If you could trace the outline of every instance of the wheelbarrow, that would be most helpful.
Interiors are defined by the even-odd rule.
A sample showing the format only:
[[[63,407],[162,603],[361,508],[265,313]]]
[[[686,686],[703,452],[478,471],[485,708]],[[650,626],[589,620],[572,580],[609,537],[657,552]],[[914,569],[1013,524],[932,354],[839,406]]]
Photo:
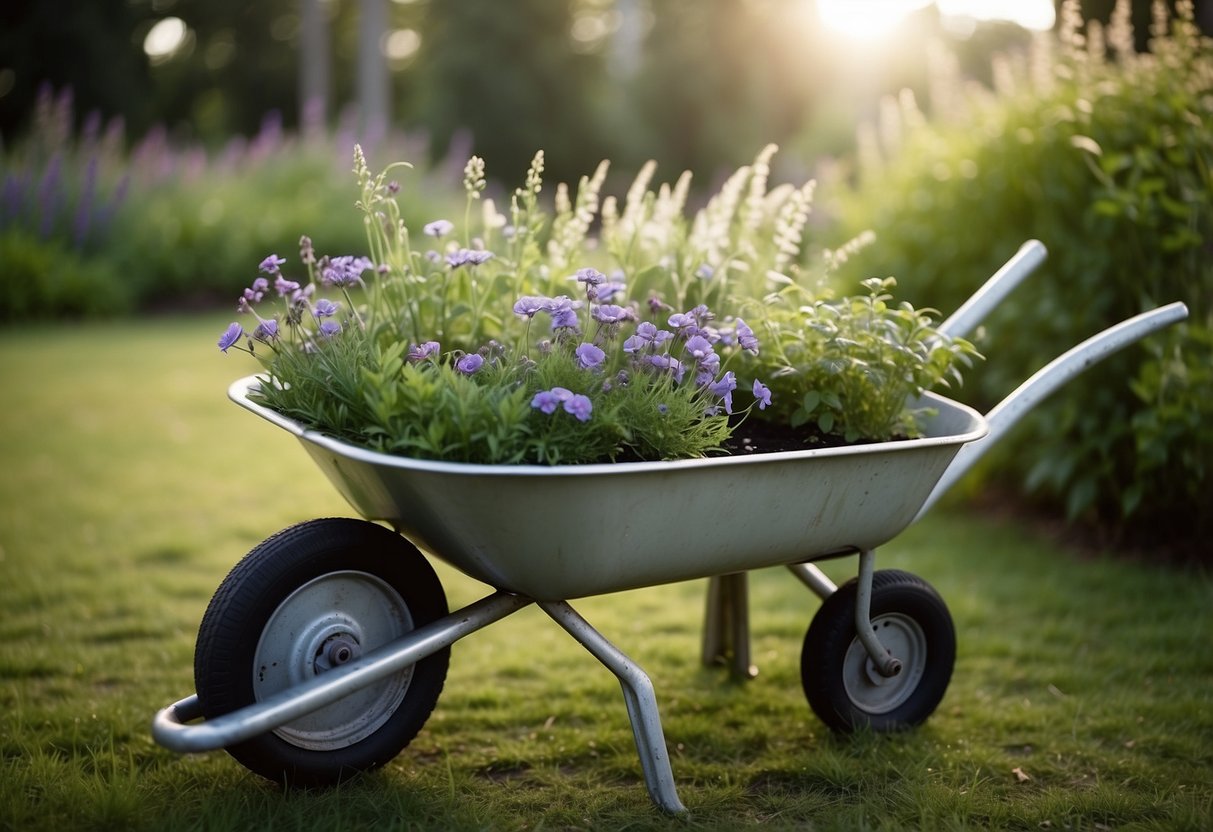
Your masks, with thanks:
[[[667,813],[685,812],[677,793],[652,682],[645,672],[573,610],[572,599],[691,579],[710,578],[702,654],[707,663],[725,659],[742,676],[750,673],[745,575],[751,570],[785,565],[823,601],[804,638],[801,675],[808,704],[834,729],[898,730],[921,723],[937,708],[951,679],[956,635],[946,604],[929,584],[906,572],[875,569],[875,550],[913,523],[1030,409],[1061,385],[1103,357],[1187,316],[1183,303],[1174,303],[1119,323],[1055,359],[987,414],[927,392],[909,405],[929,412],[922,438],[845,447],[673,461],[563,466],[494,466],[403,458],[362,449],[313,431],[251,400],[258,377],[239,379],[228,391],[233,401],[296,436],[335,487],[362,517],[312,520],[286,529],[256,546],[220,584],[200,624],[195,656],[196,693],[161,710],[152,722],[155,741],[180,753],[225,749],[250,771],[298,787],[329,784],[388,762],[415,737],[438,702],[452,643],[533,603],[619,678],[649,796]],[[939,329],[948,336],[964,336],[1045,258],[1044,246],[1031,240]],[[423,550],[493,588],[484,598],[452,613]],[[858,576],[837,587],[814,563],[858,554]]]

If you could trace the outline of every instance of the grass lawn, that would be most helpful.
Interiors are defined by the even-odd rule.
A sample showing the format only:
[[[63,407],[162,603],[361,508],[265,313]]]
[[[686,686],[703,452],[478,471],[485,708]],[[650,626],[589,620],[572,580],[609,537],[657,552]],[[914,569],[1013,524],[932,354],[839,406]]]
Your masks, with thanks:
[[[155,710],[193,691],[192,652],[197,626],[213,589],[244,552],[286,524],[350,511],[290,437],[225,401],[226,384],[253,369],[242,355],[221,356],[213,346],[227,318],[203,317],[92,325],[62,325],[0,331],[0,366],[9,400],[0,417],[0,749],[0,829],[725,829],[754,824],[777,829],[1115,829],[1208,830],[1213,826],[1213,580],[1208,575],[1075,555],[1029,528],[945,506],[882,551],[879,564],[913,571],[936,585],[953,610],[960,644],[955,676],[939,711],[917,731],[891,736],[834,737],[811,713],[799,688],[799,646],[818,601],[784,570],[769,570],[752,577],[753,647],[760,677],[738,684],[698,662],[704,582],[659,587],[576,602],[575,607],[650,673],[656,687],[680,795],[692,812],[685,819],[662,816],[646,797],[618,683],[538,610],[528,609],[457,644],[439,708],[413,744],[381,771],[329,792],[285,793],[249,774],[222,752],[181,757],[152,743],[149,724]],[[439,565],[452,607],[477,599],[488,589]],[[854,572],[850,558],[826,566],[838,581]]]

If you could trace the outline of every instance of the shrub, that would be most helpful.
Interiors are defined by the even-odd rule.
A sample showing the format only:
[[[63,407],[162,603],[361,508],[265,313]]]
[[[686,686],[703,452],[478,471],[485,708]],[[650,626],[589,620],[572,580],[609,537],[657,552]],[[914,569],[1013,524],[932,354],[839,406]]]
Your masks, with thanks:
[[[1046,241],[1052,254],[1042,273],[992,315],[981,349],[996,359],[977,381],[979,404],[988,406],[1006,394],[1020,378],[1075,342],[1123,318],[1175,299],[1189,304],[1191,320],[1102,365],[1071,384],[1061,401],[1033,415],[993,458],[1018,474],[1028,493],[1064,508],[1070,518],[1110,531],[1124,542],[1198,553],[1206,551],[1213,520],[1202,510],[1213,476],[1213,396],[1208,395],[1213,353],[1213,53],[1193,25],[1191,3],[1181,3],[1175,20],[1156,2],[1150,53],[1135,54],[1127,2],[1120,0],[1107,29],[1094,20],[1083,26],[1074,2],[1064,4],[1060,50],[1040,41],[1027,61],[997,61],[994,93],[951,85],[950,104],[928,120],[903,96],[898,123],[879,132],[902,137],[900,145],[867,155],[858,184],[839,207],[844,225],[874,227],[880,243],[852,259],[851,269],[898,273],[906,295],[946,307],[958,304],[1027,237]]]

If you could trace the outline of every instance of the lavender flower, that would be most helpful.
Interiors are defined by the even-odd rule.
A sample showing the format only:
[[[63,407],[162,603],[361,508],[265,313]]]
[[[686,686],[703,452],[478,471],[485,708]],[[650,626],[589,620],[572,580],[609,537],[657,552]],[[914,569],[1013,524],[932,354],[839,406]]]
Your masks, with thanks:
[[[560,329],[575,329],[578,324],[576,310],[582,303],[573,301],[566,296],[562,295],[552,299],[546,310],[551,316],[552,322],[551,326],[553,331]]]
[[[710,355],[715,355],[710,341],[702,335],[696,334],[686,341],[685,348],[689,355],[696,360],[697,363],[701,363]]]
[[[450,221],[443,219],[439,219],[426,224],[423,228],[423,231],[426,235],[439,238],[453,231],[454,225]]]
[[[361,275],[365,271],[373,268],[373,263],[366,257],[357,257],[346,255],[331,258],[321,271],[322,282],[330,286],[345,287],[362,283]]]
[[[410,363],[416,363],[429,358],[433,358],[438,356],[440,352],[440,346],[438,341],[428,341],[420,345],[410,345],[406,358]]]
[[[622,348],[625,353],[632,354],[643,351],[651,344],[651,340],[645,338],[638,334],[635,334],[625,339]]]
[[[593,369],[601,365],[605,358],[605,352],[600,348],[593,344],[587,343],[582,343],[576,348],[575,353],[578,359],[579,365],[584,369]]]
[[[705,263],[700,265],[695,272],[695,276],[700,279],[706,280],[712,278],[714,274],[714,268],[709,264]]]
[[[335,321],[329,320],[324,320],[319,324],[318,329],[319,334],[325,338],[330,338],[340,333],[342,329],[341,325]]]
[[[751,329],[742,319],[737,318],[735,330],[738,343],[742,349],[750,352],[754,355],[758,355],[759,349],[758,340]]]
[[[300,289],[300,284],[296,282],[285,279],[281,274],[278,274],[274,283],[274,287],[279,297],[284,297],[297,291]]]
[[[301,237],[299,242],[300,252],[300,260],[305,265],[310,265],[315,263],[316,259],[312,241],[307,235]]]
[[[564,412],[575,415],[578,422],[586,422],[590,421],[590,415],[593,411],[594,407],[589,398],[579,393],[564,403]]]
[[[243,293],[241,307],[242,311],[250,303],[256,303],[261,301],[269,287],[268,280],[262,277],[258,277],[253,282],[251,287],[245,289]]]
[[[259,324],[255,329],[252,336],[255,340],[259,340],[268,343],[277,340],[279,333],[277,320],[271,319],[269,320],[261,320]]]
[[[552,414],[563,403],[573,398],[574,394],[565,388],[559,387],[554,387],[550,390],[537,392],[531,402],[532,408],[537,409],[546,414]]]
[[[592,404],[589,398],[584,395],[576,394],[563,403],[564,410],[577,418],[580,422],[586,422],[591,418],[592,408]]]
[[[469,376],[475,373],[481,368],[485,361],[484,357],[478,354],[467,354],[462,357],[456,362],[455,369],[459,372]]]
[[[698,327],[698,323],[695,317],[692,313],[675,313],[668,318],[668,324],[675,329],[686,335],[694,334]]]
[[[758,404],[760,410],[765,410],[766,407],[770,405],[772,400],[770,389],[760,381],[755,378],[752,388],[753,394]]]
[[[279,267],[286,262],[285,258],[280,258],[275,254],[269,254],[259,265],[259,270],[267,274],[274,275],[279,274]]]
[[[591,316],[597,321],[604,324],[616,324],[632,318],[632,314],[631,310],[617,305],[609,304],[595,306],[591,311]]]
[[[549,309],[553,301],[549,298],[537,296],[523,296],[518,299],[513,307],[513,311],[516,315],[530,319],[538,312]]]
[[[233,322],[228,327],[218,341],[218,347],[222,352],[226,353],[228,349],[234,346],[245,334],[242,326],[238,322]]]
[[[577,271],[574,278],[579,282],[584,283],[588,287],[595,287],[605,282],[607,276],[593,268],[584,268]]]
[[[709,385],[709,390],[715,395],[722,399],[724,407],[726,413],[732,414],[732,393],[736,388],[736,379],[735,374],[731,371],[727,371],[720,380]]]
[[[626,284],[619,281],[609,281],[596,287],[591,287],[587,292],[591,299],[599,303],[607,303],[616,295],[626,291]]]
[[[457,268],[464,265],[478,265],[482,264],[493,257],[492,252],[481,250],[475,250],[462,248],[457,251],[446,255],[446,263],[452,268]]]
[[[681,383],[686,368],[680,361],[666,354],[652,355],[647,357],[647,363],[659,370],[666,370],[671,371],[674,375],[676,383]]]
[[[340,305],[323,298],[317,301],[312,311],[314,316],[318,318],[324,318],[331,317],[337,313]]]

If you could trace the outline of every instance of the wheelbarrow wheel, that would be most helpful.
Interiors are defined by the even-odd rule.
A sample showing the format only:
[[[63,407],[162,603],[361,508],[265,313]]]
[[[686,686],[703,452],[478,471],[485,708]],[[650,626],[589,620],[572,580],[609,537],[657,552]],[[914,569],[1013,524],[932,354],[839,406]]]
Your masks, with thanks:
[[[232,712],[352,660],[448,613],[448,606],[440,582],[424,556],[404,538],[385,528],[366,521],[334,518],[311,521],[288,528],[258,545],[229,573],[216,592],[201,622],[195,653],[195,683],[203,716],[208,719]],[[277,729],[226,749],[249,770],[285,785],[303,787],[332,785],[358,772],[375,769],[393,758],[416,736],[434,708],[445,680],[449,659],[448,647],[397,673]]]
[[[824,601],[806,633],[801,658],[801,677],[807,700],[818,717],[832,729],[845,733],[864,727],[880,733],[908,729],[925,721],[940,703],[949,683],[955,659],[956,645],[954,625],[944,601],[926,581],[900,570],[881,570],[874,573],[869,617],[880,641],[901,663],[900,673],[886,678],[879,672],[858,636],[854,621],[858,589],[857,578],[844,584]]]

